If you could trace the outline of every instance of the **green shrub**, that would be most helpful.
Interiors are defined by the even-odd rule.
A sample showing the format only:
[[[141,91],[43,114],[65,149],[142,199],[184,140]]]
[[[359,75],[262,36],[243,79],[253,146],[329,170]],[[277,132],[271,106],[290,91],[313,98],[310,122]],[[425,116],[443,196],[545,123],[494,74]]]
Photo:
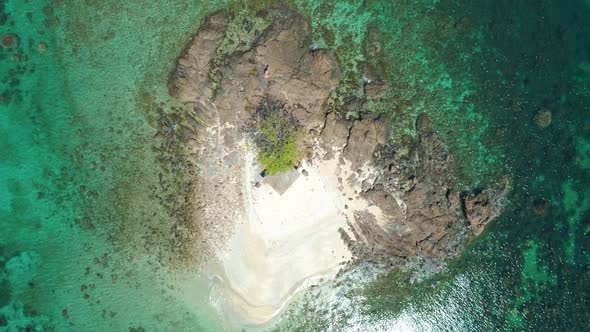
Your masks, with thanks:
[[[293,168],[297,164],[301,154],[298,148],[296,138],[292,138],[281,146],[277,146],[276,149],[268,151],[261,151],[258,155],[258,159],[265,169],[267,174],[271,175],[287,171]]]
[[[257,157],[259,161],[264,167],[266,173],[271,175],[287,171],[296,166],[301,156],[298,142],[299,135],[297,122],[290,113],[285,110],[284,104],[267,96],[260,103],[256,109],[256,120],[250,127],[250,131],[256,144],[260,151]]]

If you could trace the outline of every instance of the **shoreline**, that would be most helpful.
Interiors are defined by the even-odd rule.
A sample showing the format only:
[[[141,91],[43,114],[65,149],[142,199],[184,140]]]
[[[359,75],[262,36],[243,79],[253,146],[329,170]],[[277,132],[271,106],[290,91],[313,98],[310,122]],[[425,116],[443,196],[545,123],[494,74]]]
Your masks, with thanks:
[[[228,317],[231,323],[249,326],[265,325],[277,317],[296,295],[312,286],[319,286],[333,279],[352,258],[352,254],[340,235],[340,230],[346,228],[356,209],[347,209],[349,205],[368,209],[368,201],[347,200],[343,186],[337,182],[342,165],[335,159],[319,162],[314,165],[303,162],[298,172],[302,173],[282,195],[265,182],[256,187],[261,179],[259,166],[252,151],[247,151],[243,159],[244,163],[243,172],[244,198],[247,214],[244,218],[235,221],[234,231],[222,250],[217,252],[217,258],[208,267],[209,274],[220,279],[225,306],[233,317]],[[241,144],[242,150],[246,148]]]

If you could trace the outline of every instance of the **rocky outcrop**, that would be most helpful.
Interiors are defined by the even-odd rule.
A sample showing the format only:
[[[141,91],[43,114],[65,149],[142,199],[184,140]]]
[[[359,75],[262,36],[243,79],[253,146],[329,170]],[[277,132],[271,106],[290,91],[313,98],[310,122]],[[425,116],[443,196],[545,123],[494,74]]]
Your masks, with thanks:
[[[222,43],[227,25],[227,20],[225,16],[219,14],[210,17],[204,22],[199,30],[198,34],[187,46],[178,60],[175,69],[172,73],[169,82],[169,94],[183,102],[191,103],[199,100],[208,100],[212,97],[213,93],[209,80],[209,74],[211,70],[212,59],[214,59],[217,49]]]
[[[462,197],[463,210],[465,218],[469,221],[471,230],[474,235],[480,235],[493,217],[495,216],[493,212],[494,205],[490,198],[491,194],[488,192],[480,192],[476,193],[465,193]]]
[[[344,239],[349,242],[358,260],[390,265],[398,265],[413,257],[444,259],[458,255],[469,238],[479,235],[502,208],[509,184],[502,184],[495,188],[482,191],[464,193],[451,174],[452,157],[445,145],[434,131],[431,120],[424,114],[418,117],[416,124],[417,140],[396,145],[392,144],[380,149],[374,161],[379,174],[372,187],[362,193],[387,213],[387,223],[378,225],[369,218],[359,217],[356,225],[351,225],[351,232],[342,231]]]
[[[196,131],[195,162],[200,165],[197,178],[199,208],[194,220],[215,220],[216,225],[202,224],[201,228],[214,228],[216,232],[221,232],[220,224],[235,217],[230,211],[239,211],[239,194],[227,186],[240,186],[239,157],[240,142],[244,139],[243,126],[250,121],[255,107],[266,96],[282,101],[286,109],[297,121],[303,133],[302,144],[307,161],[334,159],[349,166],[353,173],[339,180],[358,186],[350,199],[364,198],[376,207],[376,211],[354,211],[354,220],[349,220],[349,228],[340,230],[342,238],[349,246],[356,260],[388,265],[401,264],[413,257],[428,257],[442,260],[459,253],[468,239],[480,234],[501,208],[507,186],[464,193],[451,174],[452,155],[435,132],[431,120],[423,114],[416,121],[417,138],[394,144],[388,139],[391,123],[386,115],[372,114],[367,108],[369,98],[377,97],[384,92],[384,83],[365,81],[365,96],[340,95],[341,74],[334,51],[311,49],[310,28],[303,17],[288,10],[269,10],[254,24],[221,14],[214,15],[205,21],[198,33],[184,50],[170,78],[169,93],[193,107],[188,116]],[[228,49],[228,38],[241,40],[237,49]],[[236,38],[236,31],[251,35]],[[227,202],[216,210],[219,201]],[[336,97],[343,102],[331,103]]]

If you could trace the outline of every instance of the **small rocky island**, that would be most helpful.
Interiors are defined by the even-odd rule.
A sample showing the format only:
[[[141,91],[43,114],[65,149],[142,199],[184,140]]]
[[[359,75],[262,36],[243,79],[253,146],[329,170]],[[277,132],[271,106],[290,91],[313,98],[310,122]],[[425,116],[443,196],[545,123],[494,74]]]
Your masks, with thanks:
[[[387,114],[377,114],[368,107],[370,99],[379,98],[386,82],[372,81],[370,72],[366,72],[362,96],[347,95],[341,87],[342,75],[334,50],[317,48],[311,37],[310,27],[303,16],[286,9],[274,9],[257,17],[241,18],[219,13],[206,19],[180,56],[168,82],[170,94],[189,106],[184,118],[196,172],[196,189],[188,228],[200,229],[198,238],[191,238],[190,248],[200,256],[201,269],[219,283],[217,290],[224,300],[224,311],[241,324],[253,325],[264,324],[277,315],[297,292],[313,285],[320,285],[361,264],[371,264],[383,270],[400,267],[417,258],[438,263],[459,255],[469,240],[479,235],[501,210],[509,185],[465,190],[454,179],[450,167],[453,157],[425,114],[416,119],[416,141],[400,143],[389,138],[395,127]],[[174,135],[169,130],[158,135]]]

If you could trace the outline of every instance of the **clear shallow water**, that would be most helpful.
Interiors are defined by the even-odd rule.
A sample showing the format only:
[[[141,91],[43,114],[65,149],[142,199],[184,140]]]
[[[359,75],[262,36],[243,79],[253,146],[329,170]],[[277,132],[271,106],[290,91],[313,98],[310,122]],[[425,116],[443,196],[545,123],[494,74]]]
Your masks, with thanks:
[[[170,217],[159,205],[148,188],[158,185],[159,165],[154,152],[153,130],[148,123],[138,100],[139,90],[153,90],[152,95],[166,96],[166,76],[185,40],[196,28],[204,7],[194,5],[194,11],[166,26],[169,16],[160,14],[165,10],[157,6],[84,3],[76,2],[6,1],[2,12],[9,18],[2,28],[2,34],[11,33],[18,35],[20,42],[15,50],[2,50],[2,88],[7,96],[0,115],[1,145],[0,253],[2,265],[1,311],[4,322],[0,329],[30,326],[51,330],[125,330],[138,327],[176,330],[215,326],[213,312],[208,312],[208,298],[201,280],[183,281],[189,277],[179,273],[171,274],[161,270],[163,260],[156,232],[165,228]],[[37,49],[40,42],[47,43],[47,52],[40,54]],[[170,287],[185,284],[182,293]],[[189,5],[180,3],[174,6],[176,11]],[[149,32],[145,26],[159,26]],[[152,45],[149,40],[160,40]],[[13,61],[14,54],[21,60]]]
[[[482,238],[471,246],[463,258],[450,264],[449,273],[437,280],[436,286],[412,287],[400,296],[399,287],[385,288],[383,295],[355,309],[367,324],[356,326],[419,331],[560,330],[586,330],[589,319],[590,197],[588,190],[590,162],[590,77],[589,6],[583,1],[529,3],[509,1],[354,1],[346,2],[293,0],[293,6],[309,16],[318,44],[337,49],[348,83],[359,80],[358,70],[374,67],[390,88],[384,101],[371,107],[391,113],[398,124],[395,135],[411,134],[416,114],[427,111],[456,156],[457,176],[466,184],[486,183],[498,177],[511,175],[514,189],[509,207]],[[224,2],[170,1],[147,5],[142,2],[2,0],[1,35],[16,34],[19,40],[17,48],[0,50],[0,268],[0,329],[32,326],[47,330],[124,330],[141,327],[150,330],[219,330],[219,318],[210,307],[206,282],[169,268],[172,260],[167,239],[174,217],[160,199],[178,188],[163,180],[158,145],[154,138],[158,108],[168,111],[178,106],[167,97],[166,81],[175,59],[203,16],[228,5]],[[533,120],[539,109],[550,109],[554,118],[550,126],[541,130]],[[321,329],[330,315],[324,312],[310,325],[299,324],[301,317],[291,318],[293,328]],[[48,51],[39,53],[38,44],[45,43]],[[399,281],[393,276],[383,284],[392,285]]]

